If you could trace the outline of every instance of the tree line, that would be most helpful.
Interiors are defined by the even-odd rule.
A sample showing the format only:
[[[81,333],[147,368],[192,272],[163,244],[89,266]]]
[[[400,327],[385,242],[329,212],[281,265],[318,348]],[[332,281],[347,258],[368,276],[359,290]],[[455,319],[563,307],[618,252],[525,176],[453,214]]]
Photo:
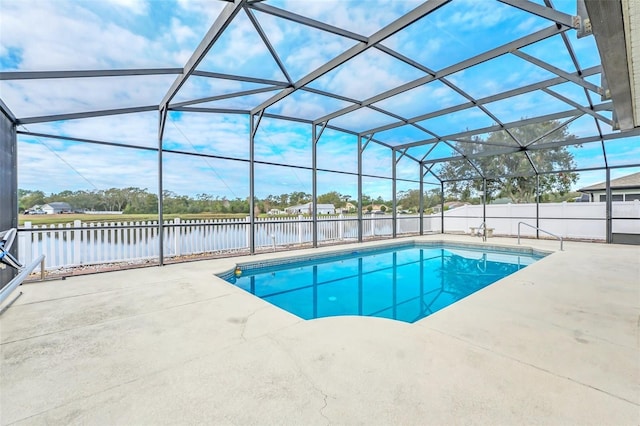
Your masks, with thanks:
[[[152,214],[158,212],[158,199],[157,194],[149,192],[146,188],[129,187],[125,188],[112,188],[105,190],[66,190],[48,195],[40,190],[18,189],[19,207],[21,212],[39,205],[55,202],[67,202],[76,212],[89,211],[121,211],[126,214]],[[249,213],[249,198],[230,199],[203,193],[193,196],[181,195],[168,190],[163,192],[163,212],[168,214],[181,213],[213,213],[217,214],[232,213]],[[312,195],[305,192],[293,192],[279,195],[269,195],[264,198],[255,200],[256,213],[266,213],[273,209],[284,211],[286,207],[309,203],[312,199]],[[318,204],[333,204],[335,208],[355,213],[358,203],[356,197],[333,191],[318,196]],[[398,192],[397,205],[410,212],[419,212],[419,189]],[[381,206],[381,210],[391,210],[392,200],[362,195],[363,209],[371,211],[374,205]],[[438,190],[431,190],[424,193],[425,209],[439,204],[441,196]]]

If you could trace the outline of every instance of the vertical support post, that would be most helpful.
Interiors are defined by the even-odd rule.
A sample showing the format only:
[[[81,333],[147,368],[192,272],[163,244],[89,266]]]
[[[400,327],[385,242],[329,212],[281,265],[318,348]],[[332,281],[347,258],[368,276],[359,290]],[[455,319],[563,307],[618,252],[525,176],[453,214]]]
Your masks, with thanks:
[[[250,254],[255,254],[255,202],[255,135],[257,131],[264,112],[264,109],[259,113],[257,122],[254,121],[254,115],[249,115],[250,121],[250,143],[249,147],[250,167],[249,176],[250,174],[249,191],[249,210],[250,242],[249,246]]]
[[[396,159],[397,155],[397,151],[394,149],[392,149],[392,210],[392,238],[396,239],[397,235],[397,196],[396,194],[397,190],[397,163]]]
[[[424,170],[424,165],[421,161],[419,164],[420,169],[419,196],[419,232],[421,236],[424,235],[424,173],[423,168]]]
[[[362,257],[359,257],[358,260],[358,313],[361,317],[363,314],[363,262]]]
[[[164,235],[163,212],[163,136],[165,128],[167,116],[167,111],[166,106],[160,109],[158,136],[158,260],[159,266],[164,266]]]
[[[613,242],[612,233],[612,194],[610,182],[610,168],[607,167],[606,170],[606,242],[610,244]]]
[[[18,190],[18,155],[16,122],[16,118],[0,99],[0,201],[0,230],[7,230],[13,228],[18,228],[18,213],[19,209]],[[10,282],[17,274],[16,268],[5,268],[0,270],[0,287],[5,284]],[[23,239],[18,237],[10,250],[11,256],[17,256],[17,253],[23,249],[20,246]],[[27,260],[22,260],[25,265]]]
[[[318,266],[314,264],[313,269],[313,317],[314,319],[318,317]]]
[[[392,282],[392,311],[393,319],[397,319],[397,304],[398,306],[397,297],[397,252],[394,251],[392,259],[393,259]]]
[[[444,201],[445,197],[444,190],[444,182],[441,182],[441,233],[443,234],[445,233],[444,220]]]
[[[420,263],[419,267],[420,273],[420,312],[425,314],[424,309],[424,286],[425,282],[424,271],[424,250],[420,248]]]
[[[254,204],[255,186],[255,177],[254,138],[256,129],[255,127],[253,115],[250,115],[250,144],[249,148],[250,152],[249,154],[250,158],[249,185],[249,226],[250,230],[249,245],[250,254],[255,254],[255,208]]]
[[[312,123],[312,193],[312,235],[313,247],[316,248],[318,247],[318,232],[317,209],[318,202],[317,201],[317,146],[316,125]]]
[[[539,189],[539,176],[540,175],[536,174],[536,239],[539,239],[539,229],[540,225],[539,218],[540,218],[539,209],[540,194]]]
[[[358,135],[358,195],[358,214],[357,212],[358,220],[358,242],[363,242],[363,204],[362,195],[363,197],[362,188],[362,156],[363,152],[362,145],[362,136]]]

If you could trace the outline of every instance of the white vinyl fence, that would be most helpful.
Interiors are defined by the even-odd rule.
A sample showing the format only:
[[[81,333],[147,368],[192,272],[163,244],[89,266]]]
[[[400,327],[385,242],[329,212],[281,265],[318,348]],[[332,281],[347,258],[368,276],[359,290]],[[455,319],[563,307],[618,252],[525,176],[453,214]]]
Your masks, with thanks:
[[[20,230],[18,238],[19,259],[26,265],[41,254],[46,254],[46,270],[104,263],[149,261],[159,257],[158,222],[131,222],[85,223],[76,220],[73,224],[33,226],[28,221]],[[169,258],[183,256],[248,252],[250,244],[249,217],[242,219],[195,220],[176,219],[164,222],[164,257]],[[540,216],[539,227],[564,238],[599,240],[606,240],[606,203],[551,203],[539,205]],[[311,218],[301,216],[282,218],[258,218],[255,222],[255,241],[257,249],[297,246],[311,243],[313,239],[313,224]],[[495,235],[516,236],[518,222],[522,221],[536,226],[536,204],[486,205],[487,227],[492,228]],[[329,244],[344,241],[358,241],[358,222],[355,216],[319,216],[318,225],[318,243]],[[613,233],[640,234],[640,200],[630,202],[613,202]],[[483,209],[482,205],[467,205],[445,212],[445,232],[470,232],[470,227],[477,227],[482,221]],[[363,240],[393,236],[392,215],[365,215],[363,219]],[[397,236],[418,234],[420,229],[419,215],[398,215],[396,230]],[[423,232],[441,232],[441,215],[437,214],[423,217]],[[535,236],[535,230],[522,226],[522,236]]]
[[[606,203],[602,202],[586,203],[563,203],[539,203],[539,227],[544,230],[561,236],[566,239],[606,240]],[[515,236],[518,231],[518,222],[523,222],[536,226],[536,204],[501,204],[486,206],[487,228],[493,228],[496,235]],[[640,234],[640,200],[626,202],[612,202],[612,227],[614,233],[621,233]],[[483,213],[483,205],[466,205],[445,212],[445,232],[463,232],[468,233],[471,227],[477,227],[482,223]],[[527,236],[535,236],[535,229],[522,226],[520,235]]]
[[[122,262],[139,262],[156,259],[159,255],[158,221],[138,222],[84,223],[76,221],[72,224],[32,226],[28,221],[20,230],[18,241],[19,259],[27,263],[41,254],[46,254],[46,269],[50,270],[75,266]],[[249,217],[241,219],[192,220],[176,219],[164,222],[164,257],[169,258],[183,256],[248,252],[250,245],[250,226]],[[255,244],[258,249],[294,246],[313,243],[313,223],[311,218],[299,216],[280,218],[258,218],[255,222]],[[358,241],[358,222],[356,216],[321,216],[318,221],[318,243],[327,244],[343,241]],[[393,222],[391,215],[366,217],[363,223],[363,238],[391,237]],[[419,215],[402,217],[397,224],[397,234],[415,234],[419,232]]]

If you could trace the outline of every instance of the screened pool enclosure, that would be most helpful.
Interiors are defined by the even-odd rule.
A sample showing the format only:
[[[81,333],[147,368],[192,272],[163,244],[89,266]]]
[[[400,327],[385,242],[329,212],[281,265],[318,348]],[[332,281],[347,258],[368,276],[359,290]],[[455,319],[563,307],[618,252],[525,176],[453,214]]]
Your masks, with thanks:
[[[615,242],[616,235],[640,235],[640,201],[613,201],[611,180],[640,171],[640,92],[638,88],[640,16],[637,2],[582,0],[489,0],[370,1],[273,0],[120,2],[7,0],[2,2],[0,97],[2,113],[1,229],[18,228],[16,255],[27,262],[43,252],[51,268],[115,262],[143,261],[160,264],[193,256],[237,254],[441,232],[467,232],[480,226],[500,235],[516,236],[519,221],[570,238]],[[38,224],[39,216],[22,215],[61,205],[84,216],[59,224]],[[566,197],[572,191],[604,181],[605,201],[584,203]],[[94,224],[88,214],[113,214],[113,219]],[[522,235],[544,237],[534,227]]]

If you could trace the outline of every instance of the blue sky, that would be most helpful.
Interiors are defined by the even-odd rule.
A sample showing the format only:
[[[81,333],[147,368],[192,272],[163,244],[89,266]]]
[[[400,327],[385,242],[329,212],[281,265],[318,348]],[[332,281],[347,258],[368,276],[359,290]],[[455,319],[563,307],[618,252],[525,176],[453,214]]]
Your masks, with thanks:
[[[182,67],[226,3],[221,1],[171,0],[3,0],[0,21],[0,68],[4,70],[53,70]],[[551,25],[549,21],[506,5],[483,0],[456,0],[384,41],[384,45],[434,71],[440,71],[463,60]],[[116,186],[136,186],[157,190],[157,154],[151,151],[83,144],[44,138],[19,137],[19,187],[55,192],[67,189],[105,189]],[[134,77],[110,77],[90,79],[0,81],[0,96],[18,117],[23,117],[158,104],[176,77],[172,75]],[[164,148],[244,159],[249,159],[249,116],[173,112],[167,121]],[[308,86],[360,101],[426,75],[378,49],[370,49],[318,79]],[[254,15],[294,81],[357,43],[353,40],[254,11]],[[173,154],[164,155],[164,188],[181,194],[205,193],[234,198],[248,196],[248,163]],[[379,1],[331,0],[268,0],[264,3],[368,36],[423,2],[415,0]],[[199,70],[287,81],[246,14],[241,12],[199,66]],[[96,118],[32,124],[20,129],[147,147],[157,147],[157,113],[151,112]],[[476,97],[489,96],[527,84],[554,77],[552,73],[510,54],[446,76],[450,83]],[[287,165],[311,166],[311,129],[309,125],[264,118],[256,137],[256,160]],[[407,118],[468,102],[461,94],[438,80],[373,104]],[[571,109],[565,103],[539,90],[510,100],[488,103],[485,108],[505,124],[536,114],[547,114]],[[357,137],[327,129],[318,144],[318,167],[344,172],[357,172]],[[352,103],[299,90],[269,108],[267,112],[314,120]],[[311,192],[311,173],[307,170],[260,165],[255,193],[260,197],[297,191]],[[175,97],[176,102],[266,87],[260,84],[193,76]],[[417,123],[439,136],[493,124],[493,119],[478,108],[468,108],[450,116],[432,118]],[[526,53],[571,73],[576,71],[559,35],[521,49]],[[330,124],[359,132],[399,121],[367,107],[335,119]],[[638,138],[607,142],[607,158],[612,166],[639,163]],[[391,177],[390,150],[371,143],[365,151],[364,173]],[[318,178],[319,193],[335,190],[356,196],[357,177],[338,173],[321,173]],[[593,37],[577,39],[574,31],[567,32],[582,68],[599,64]],[[604,156],[599,142],[571,149],[579,168],[603,166]],[[376,134],[381,141],[397,144],[433,137],[410,125]],[[205,103],[198,106],[250,109],[278,92],[269,92]],[[585,115],[569,124],[569,133],[588,137],[596,131],[594,119]],[[366,179],[364,193],[391,199],[390,182],[379,179]],[[583,90],[568,82],[551,89],[583,105],[588,104]],[[398,177],[418,179],[416,163],[403,159],[398,166]],[[603,173],[583,173],[577,187],[604,180]],[[553,1],[562,12],[575,14],[575,0]],[[449,147],[439,144],[427,158],[443,158],[452,155]],[[411,155],[423,156],[431,146],[410,149]],[[417,188],[417,184],[400,182],[398,190]],[[602,133],[612,133],[611,127],[601,123]],[[599,75],[590,80],[599,85]],[[621,169],[614,176],[629,172]]]

